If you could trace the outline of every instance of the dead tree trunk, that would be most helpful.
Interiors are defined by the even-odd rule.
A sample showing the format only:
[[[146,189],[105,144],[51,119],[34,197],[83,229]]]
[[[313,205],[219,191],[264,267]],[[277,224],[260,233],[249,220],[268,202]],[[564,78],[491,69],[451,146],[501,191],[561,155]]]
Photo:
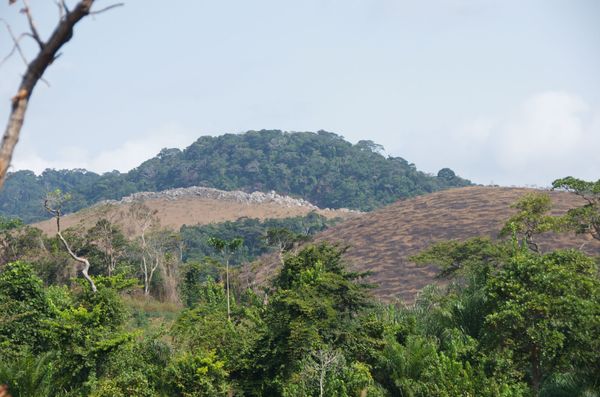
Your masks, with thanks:
[[[161,258],[159,252],[155,252],[149,245],[146,239],[146,226],[142,230],[141,239],[142,245],[141,250],[142,248],[141,256],[142,270],[144,278],[144,295],[149,297],[150,293],[150,287],[154,274],[156,270],[159,266]]]
[[[61,11],[61,19],[46,42],[42,40],[34,24],[31,12],[26,1],[24,1],[24,7],[22,11],[27,17],[29,23],[30,31],[24,35],[34,39],[38,45],[40,49],[35,58],[27,64],[27,68],[19,86],[16,94],[12,99],[12,104],[8,122],[0,146],[0,189],[3,184],[12,159],[14,149],[19,139],[30,97],[35,87],[40,80],[48,67],[60,56],[59,49],[72,38],[74,26],[87,15],[99,13],[116,5],[110,6],[102,10],[93,12],[90,10],[95,0],[80,0],[71,11],[63,1],[58,4]],[[13,40],[14,46],[22,55],[18,38],[13,35],[8,24],[7,24]]]
[[[136,226],[134,232],[139,233],[140,245],[140,270],[142,271],[144,280],[144,294],[149,297],[150,291],[150,285],[155,271],[159,265],[160,259],[151,245],[152,241],[149,235],[151,231],[159,226],[159,221],[156,216],[157,210],[152,210],[141,201],[133,203],[129,209],[128,214]]]
[[[83,267],[81,271],[84,277],[88,282],[93,292],[96,293],[97,289],[93,280],[89,275],[90,264],[87,258],[81,257],[75,254],[64,237],[61,232],[60,222],[61,212],[60,208],[56,209],[50,208],[47,199],[44,204],[45,208],[49,213],[53,214],[56,219],[57,230],[57,234],[60,240],[67,251],[72,258],[78,262],[83,264]]]

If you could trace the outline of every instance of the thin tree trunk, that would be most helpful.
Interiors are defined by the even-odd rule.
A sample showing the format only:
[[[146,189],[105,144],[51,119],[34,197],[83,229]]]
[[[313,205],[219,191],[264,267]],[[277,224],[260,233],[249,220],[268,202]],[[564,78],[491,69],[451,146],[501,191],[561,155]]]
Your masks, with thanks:
[[[150,285],[153,278],[153,275],[159,264],[159,257],[155,258],[155,264],[152,266],[151,266],[149,275],[148,280],[148,287],[146,293],[146,295],[149,295]]]
[[[112,252],[113,251],[109,251],[109,259],[108,272],[108,276],[111,277],[112,275],[113,269],[117,268],[116,267],[116,260]]]
[[[144,254],[142,254],[142,267],[144,278],[144,295],[147,296],[149,295],[149,286],[148,269],[147,262]]]
[[[83,264],[84,266],[82,270],[81,270],[84,277],[89,283],[93,293],[97,293],[97,289],[94,282],[90,276],[88,272],[90,267],[90,264],[87,258],[77,256],[72,250],[66,240],[63,236],[61,232],[60,220],[61,216],[61,209],[51,209],[48,203],[48,199],[46,199],[44,203],[44,208],[56,218],[57,234],[63,245],[73,259]]]
[[[226,284],[227,304],[227,311],[228,321],[231,321],[230,314],[230,295],[229,276],[229,259],[227,259],[226,262]]]
[[[88,282],[93,292],[98,292],[94,282],[89,275],[88,270],[89,272],[90,265],[89,261],[85,258],[77,256],[71,249],[66,241],[62,235],[60,231],[56,234],[58,235],[65,248],[66,248],[71,257],[84,265],[83,269],[81,271],[84,277]]]
[[[319,384],[320,390],[320,397],[323,397],[324,395],[324,382],[325,374],[326,370],[324,365],[322,364],[321,363],[320,374]]]
[[[540,388],[542,379],[542,373],[539,354],[539,350],[537,346],[533,346],[531,353],[531,384],[534,397],[538,397],[540,392]]]

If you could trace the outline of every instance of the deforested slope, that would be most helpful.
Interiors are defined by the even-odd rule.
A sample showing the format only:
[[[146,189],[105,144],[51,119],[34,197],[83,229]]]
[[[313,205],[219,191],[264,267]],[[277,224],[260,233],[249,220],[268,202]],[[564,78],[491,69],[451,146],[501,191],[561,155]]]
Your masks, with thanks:
[[[120,226],[127,235],[135,235],[137,231],[127,212],[134,203],[142,203],[152,211],[156,211],[156,217],[162,227],[173,230],[179,230],[183,225],[194,226],[236,220],[241,218],[272,219],[279,219],[305,215],[313,211],[328,218],[348,218],[357,216],[360,212],[343,209],[320,209],[308,201],[279,195],[273,192],[265,193],[259,192],[247,193],[239,191],[226,191],[202,187],[189,187],[156,192],[141,192],[126,197],[118,201],[106,201],[85,209],[64,216],[61,220],[62,228],[77,227],[90,228],[102,217]],[[33,224],[49,235],[56,232],[56,226],[54,220],[46,220]]]
[[[510,205],[534,189],[491,187],[464,187],[430,194],[400,201],[373,212],[364,214],[335,226],[317,235],[316,240],[333,242],[349,247],[344,257],[354,270],[373,272],[370,281],[376,284],[375,295],[387,301],[398,299],[410,302],[423,287],[435,281],[437,270],[434,266],[423,267],[416,265],[407,259],[435,242],[450,239],[465,239],[478,236],[496,237],[503,224],[514,212]],[[588,236],[569,234],[549,234],[541,237],[541,249],[569,247],[578,248],[583,247],[584,251],[600,254],[600,243]],[[581,205],[580,199],[572,194],[561,192],[548,192],[552,198],[555,214],[560,214],[575,206]],[[254,265],[255,283],[260,284],[272,274],[278,261],[264,258],[262,266]]]

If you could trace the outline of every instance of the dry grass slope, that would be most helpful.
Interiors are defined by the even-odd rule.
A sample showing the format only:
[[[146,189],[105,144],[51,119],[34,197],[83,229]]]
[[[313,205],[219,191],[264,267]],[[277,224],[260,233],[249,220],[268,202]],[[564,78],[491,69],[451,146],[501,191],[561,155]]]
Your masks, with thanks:
[[[401,300],[410,303],[423,287],[435,281],[437,269],[432,266],[420,267],[406,259],[435,242],[450,239],[465,239],[478,236],[487,236],[495,238],[505,221],[514,212],[509,206],[523,195],[534,190],[522,188],[478,187],[467,187],[448,190],[397,202],[374,212],[364,214],[344,222],[318,235],[316,241],[328,241],[350,246],[344,257],[354,270],[373,272],[370,281],[378,285],[374,294],[385,301]],[[600,243],[588,237],[569,234],[557,235],[551,234],[542,237],[542,249],[584,246],[585,251],[600,255]],[[555,214],[561,214],[570,208],[582,204],[576,196],[563,192],[548,192],[552,198]],[[261,284],[272,275],[277,266],[271,257],[262,261],[271,265],[254,266],[256,283]]]
[[[161,226],[173,230],[178,230],[183,225],[199,225],[229,221],[234,221],[243,217],[263,219],[272,218],[285,218],[305,215],[311,212],[312,208],[305,206],[287,206],[272,202],[258,203],[244,203],[226,200],[186,197],[174,199],[151,199],[142,201],[152,210],[156,210]],[[89,228],[94,225],[99,219],[103,217],[116,223],[130,236],[135,235],[137,231],[133,227],[131,221],[126,215],[132,203],[121,203],[119,204],[107,204],[91,207],[65,216],[61,221],[62,228],[77,227]],[[349,212],[334,210],[316,210],[320,214],[329,218],[341,217],[346,218],[357,215]],[[39,228],[46,234],[52,234],[56,232],[56,226],[53,220],[46,220],[32,225]]]

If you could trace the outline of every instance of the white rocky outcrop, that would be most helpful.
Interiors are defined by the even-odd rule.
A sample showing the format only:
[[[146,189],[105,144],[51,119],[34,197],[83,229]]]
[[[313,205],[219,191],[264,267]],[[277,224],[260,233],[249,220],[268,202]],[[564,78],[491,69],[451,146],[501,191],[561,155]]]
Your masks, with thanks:
[[[256,192],[248,193],[240,191],[225,191],[212,188],[197,186],[171,189],[158,192],[139,192],[125,197],[120,200],[104,200],[97,205],[108,204],[125,204],[138,201],[155,200],[175,200],[183,198],[195,198],[210,199],[248,204],[274,203],[286,207],[304,207],[313,210],[319,210],[319,208],[306,200],[299,198],[294,198],[287,196],[280,195],[273,191],[268,193],[260,192]],[[346,209],[339,209],[335,211],[350,212],[360,212]]]

